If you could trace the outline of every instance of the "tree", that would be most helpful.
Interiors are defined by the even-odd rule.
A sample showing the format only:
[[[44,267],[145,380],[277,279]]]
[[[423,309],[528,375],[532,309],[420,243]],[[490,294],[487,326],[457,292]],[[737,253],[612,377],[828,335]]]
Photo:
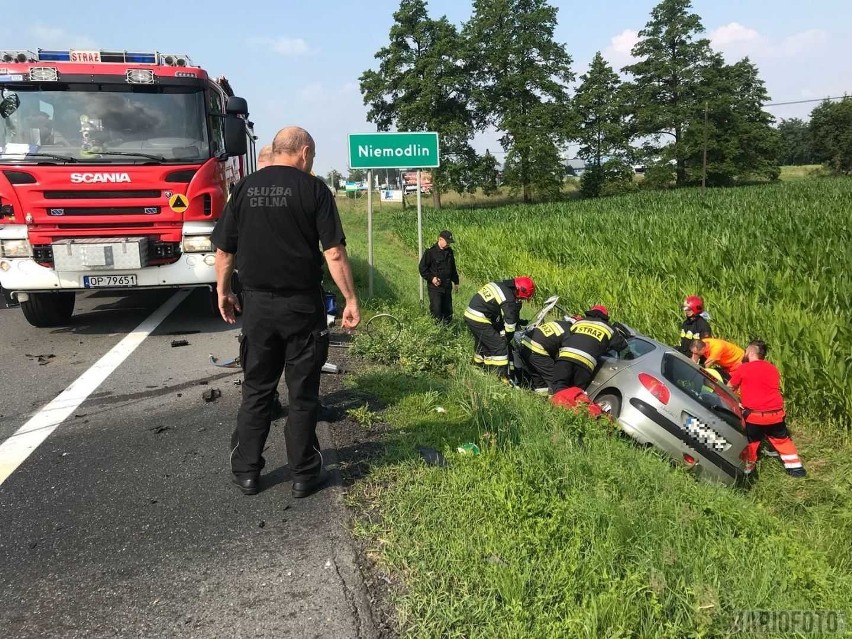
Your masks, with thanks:
[[[367,174],[366,170],[360,169],[350,169],[348,175],[347,181],[354,182],[358,182],[363,181],[367,179]]]
[[[336,191],[339,187],[341,180],[342,176],[340,172],[333,168],[327,175],[327,183]]]
[[[621,82],[618,76],[606,62],[600,52],[597,52],[586,74],[581,76],[581,83],[572,102],[579,122],[579,127],[576,140],[581,144],[578,154],[590,167],[591,177],[582,182],[586,186],[582,191],[585,197],[595,197],[600,194],[606,174],[600,170],[602,157],[624,155],[627,147],[629,138],[624,107],[620,95]]]
[[[504,183],[514,190],[522,190],[525,203],[531,201],[533,192],[546,196],[558,193],[564,173],[558,149],[566,138],[570,122],[570,112],[567,86],[573,79],[571,60],[563,45],[554,41],[557,10],[544,0],[474,0],[474,13],[463,31],[470,48],[470,70],[475,84],[474,97],[477,121],[480,126],[490,125],[502,132],[501,145],[507,153],[504,174]]]
[[[711,59],[709,40],[696,37],[704,31],[699,15],[690,12],[691,0],[663,0],[651,11],[651,19],[639,33],[639,40],[632,50],[633,56],[641,60],[623,69],[635,77],[631,89],[634,133],[638,136],[651,138],[653,142],[646,143],[646,148],[653,154],[676,161],[676,184],[681,185],[687,182],[686,158],[688,153],[684,146],[684,134],[700,105],[697,99],[703,69]],[[663,143],[662,135],[670,136],[670,144]]]
[[[365,105],[369,106],[368,120],[375,123],[381,132],[395,127],[401,131],[437,131],[440,137],[442,169],[433,169],[433,204],[440,208],[440,188],[449,182],[444,174],[453,164],[466,159],[471,152],[469,142],[475,130],[471,111],[468,78],[465,68],[463,42],[457,30],[445,17],[435,20],[429,18],[425,0],[402,0],[389,33],[390,43],[374,54],[379,63],[379,70],[367,70],[360,76],[360,86]]]
[[[808,123],[798,118],[791,118],[780,122],[777,128],[780,138],[780,152],[779,163],[783,165],[804,165],[816,163],[812,148],[811,134]]]
[[[809,129],[812,137],[813,149],[816,161],[825,163],[836,173],[848,175],[852,172],[852,97],[847,96],[838,102],[824,101],[812,111]]]
[[[697,102],[682,135],[682,145],[687,183],[702,184],[705,142],[707,150],[706,184],[713,186],[725,186],[744,179],[776,179],[781,172],[778,166],[779,138],[777,130],[772,126],[775,118],[761,107],[770,99],[756,67],[746,58],[732,65],[727,65],[720,54],[713,54],[708,65],[704,69],[696,92]]]

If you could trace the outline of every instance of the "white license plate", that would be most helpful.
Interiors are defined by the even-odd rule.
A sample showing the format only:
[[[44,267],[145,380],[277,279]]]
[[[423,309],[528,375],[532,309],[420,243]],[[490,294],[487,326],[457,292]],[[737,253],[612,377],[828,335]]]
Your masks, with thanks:
[[[121,287],[131,287],[137,285],[137,275],[114,275],[94,276],[90,275],[83,277],[83,284],[85,288],[98,288]]]

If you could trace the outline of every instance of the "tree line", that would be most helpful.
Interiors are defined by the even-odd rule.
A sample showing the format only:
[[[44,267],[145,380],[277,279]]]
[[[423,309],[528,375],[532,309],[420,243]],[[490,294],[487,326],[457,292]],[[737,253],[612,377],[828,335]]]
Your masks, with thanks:
[[[835,170],[849,172],[849,160],[841,160],[844,141],[834,126],[843,120],[852,132],[852,99],[817,106],[809,125],[791,119],[775,127],[773,116],[762,108],[769,98],[757,67],[747,58],[730,65],[713,49],[689,0],[663,0],[654,7],[631,52],[636,62],[616,72],[598,51],[572,94],[571,87],[576,79],[567,47],[554,39],[558,11],[545,0],[473,0],[471,18],[458,28],[445,18],[431,18],[425,0],[401,0],[389,33],[389,43],[374,54],[379,66],[360,75],[360,88],[370,121],[381,131],[438,131],[441,141],[441,168],[433,171],[434,204],[439,207],[441,190],[496,192],[499,163],[491,153],[477,154],[470,144],[475,134],[490,128],[497,129],[504,157],[500,182],[525,200],[559,198],[566,171],[560,150],[570,143],[579,145],[578,156],[586,162],[580,190],[588,197],[635,188],[631,164],[645,165],[645,186],[728,185],[747,180],[775,180],[790,153],[806,153],[804,159],[830,163]],[[792,143],[807,130],[807,144]]]

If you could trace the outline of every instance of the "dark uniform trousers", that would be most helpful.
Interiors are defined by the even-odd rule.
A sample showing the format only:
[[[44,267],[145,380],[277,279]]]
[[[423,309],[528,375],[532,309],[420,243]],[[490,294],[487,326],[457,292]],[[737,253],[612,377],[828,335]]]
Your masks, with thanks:
[[[529,376],[529,381],[532,388],[539,391],[546,388],[552,393],[571,387],[578,387],[584,390],[588,387],[593,377],[593,371],[579,363],[560,358],[556,359],[534,352],[523,345],[520,350],[520,355]]]
[[[429,284],[428,289],[430,313],[435,320],[448,324],[452,321],[453,316],[452,293],[452,286],[443,286],[436,287]]]
[[[231,468],[236,476],[255,475],[266,465],[262,453],[270,430],[274,394],[283,371],[288,391],[289,404],[285,438],[289,465],[295,481],[309,479],[320,472],[322,463],[316,429],[318,415],[321,369],[328,356],[328,332],[324,305],[321,291],[282,293],[244,290],[243,337],[240,350],[245,375],[242,390],[243,397],[237,418],[237,427],[232,436]]]
[[[508,377],[509,369],[509,348],[507,338],[501,334],[493,325],[475,321],[465,318],[466,323],[473,335],[475,344],[474,355],[474,363],[488,371],[496,374],[501,377]]]

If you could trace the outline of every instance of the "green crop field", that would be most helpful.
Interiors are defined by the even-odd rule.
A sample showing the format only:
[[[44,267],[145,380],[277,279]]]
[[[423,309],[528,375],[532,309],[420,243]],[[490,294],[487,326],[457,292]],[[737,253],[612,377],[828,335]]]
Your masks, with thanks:
[[[457,324],[446,330],[435,326],[417,303],[417,242],[414,211],[377,206],[375,217],[375,298],[365,301],[365,315],[387,308],[403,320],[402,339],[389,345],[379,340],[357,340],[357,351],[366,355],[365,368],[348,383],[376,399],[381,409],[352,411],[353,418],[385,432],[385,454],[349,492],[358,513],[354,524],[377,568],[391,580],[399,630],[406,637],[717,637],[758,635],[731,634],[738,610],[836,611],[852,624],[852,430],[852,304],[850,230],[852,180],[805,178],[793,182],[722,190],[645,193],[596,201],[425,212],[425,243],[430,244],[441,228],[452,228],[463,285],[455,303]],[[683,295],[703,294],[717,334],[741,343],[758,334],[771,344],[770,358],[781,367],[795,437],[810,475],[805,480],[789,479],[775,460],[761,459],[758,482],[747,492],[701,483],[651,450],[641,449],[605,426],[550,407],[541,397],[505,387],[470,367],[471,341],[458,318],[470,296],[486,280],[531,274],[540,286],[539,301],[553,293],[563,296],[573,311],[603,301],[615,318],[666,342],[676,343]],[[366,285],[364,201],[340,204],[360,292]],[[416,449],[427,445],[445,453],[448,468],[424,465]],[[483,452],[476,458],[454,452],[464,441],[476,442]]]
[[[442,228],[451,228],[457,239],[458,260],[466,277],[478,283],[518,275],[531,275],[539,287],[539,299],[558,293],[578,312],[599,301],[607,305],[614,318],[660,340],[676,344],[681,318],[680,303],[685,295],[701,294],[711,315],[714,334],[744,346],[755,335],[769,342],[772,358],[782,371],[792,412],[809,416],[838,435],[849,435],[852,421],[852,180],[819,179],[783,184],[723,190],[659,192],[582,202],[429,213],[427,238]],[[416,230],[409,215],[395,215],[392,229],[411,247],[416,247]]]

